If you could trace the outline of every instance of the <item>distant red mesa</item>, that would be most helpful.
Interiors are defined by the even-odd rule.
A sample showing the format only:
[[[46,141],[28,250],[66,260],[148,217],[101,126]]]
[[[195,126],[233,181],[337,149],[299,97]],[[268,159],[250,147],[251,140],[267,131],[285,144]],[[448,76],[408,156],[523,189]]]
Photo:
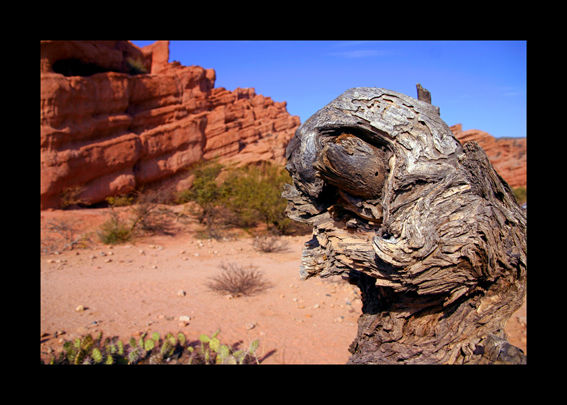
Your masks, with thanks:
[[[169,63],[169,41],[159,41],[142,49],[127,41],[41,41],[40,69],[41,83],[41,209],[61,208],[65,194],[74,189],[75,198],[87,206],[103,201],[106,197],[128,193],[142,186],[154,187],[164,185],[180,190],[188,185],[189,173],[185,169],[202,159],[218,158],[221,163],[233,162],[239,164],[267,161],[284,164],[285,147],[300,124],[300,118],[287,113],[286,102],[275,102],[271,98],[256,94],[253,88],[229,90],[214,87],[216,76],[215,71],[197,66],[183,66],[178,62]],[[484,149],[498,172],[512,187],[526,186],[526,139],[497,139],[479,130],[463,131],[459,123],[451,128],[460,141],[475,140]]]
[[[106,197],[130,192],[142,185],[151,186],[166,182],[172,187],[183,188],[188,176],[187,167],[202,159],[218,158],[220,162],[234,161],[240,163],[269,161],[283,164],[285,147],[300,124],[299,117],[290,115],[286,109],[286,102],[274,102],[271,98],[256,94],[253,88],[229,90],[214,87],[216,71],[196,66],[182,66],[177,62],[169,63],[169,42],[162,40],[141,49],[127,41],[41,41],[41,209],[61,208],[62,196],[69,190],[77,190],[76,198],[87,205],[103,201]]]

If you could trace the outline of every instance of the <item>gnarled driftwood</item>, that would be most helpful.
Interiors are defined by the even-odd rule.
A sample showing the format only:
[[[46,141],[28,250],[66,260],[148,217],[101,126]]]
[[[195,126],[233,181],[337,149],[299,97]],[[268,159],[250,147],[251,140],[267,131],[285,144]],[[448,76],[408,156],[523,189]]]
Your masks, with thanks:
[[[357,335],[350,348],[352,355],[348,363],[430,363],[457,364],[510,362],[523,364],[526,360],[522,351],[507,342],[503,329],[506,321],[523,302],[526,288],[526,216],[514,199],[509,186],[495,171],[480,147],[474,142],[461,145],[440,117],[438,108],[430,104],[430,93],[418,85],[418,99],[380,88],[355,88],[348,90],[310,117],[297,131],[287,148],[287,168],[294,182],[282,193],[289,201],[287,213],[290,218],[312,224],[313,236],[304,249],[300,273],[303,278],[342,274],[361,289],[363,304]]]

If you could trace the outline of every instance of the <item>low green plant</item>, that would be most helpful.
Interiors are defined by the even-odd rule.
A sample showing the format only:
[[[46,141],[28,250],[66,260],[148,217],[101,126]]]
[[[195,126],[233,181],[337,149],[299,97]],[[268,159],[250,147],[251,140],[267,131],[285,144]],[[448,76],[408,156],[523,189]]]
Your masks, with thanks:
[[[200,350],[206,364],[243,364],[246,362],[254,362],[259,365],[258,357],[256,357],[255,352],[258,348],[259,342],[257,339],[252,341],[247,351],[241,350],[232,351],[226,344],[221,344],[217,336],[220,331],[219,329],[210,337],[204,334],[200,335],[199,339],[201,343]]]
[[[133,204],[135,200],[135,197],[131,195],[119,195],[117,196],[110,196],[105,198],[105,200],[110,206],[115,207],[129,206]]]
[[[95,339],[89,334],[85,336],[70,340],[64,342],[62,351],[57,356],[53,356],[49,364],[72,364],[76,365],[93,364],[115,364],[123,352],[123,347],[120,341],[120,347],[122,352],[108,339],[102,342],[102,332]]]
[[[85,336],[64,342],[62,351],[54,355],[47,364],[54,365],[68,364],[81,365],[106,365],[121,364],[125,365],[148,364],[206,364],[259,364],[259,359],[254,355],[260,341],[254,340],[246,351],[242,350],[232,350],[227,344],[222,344],[218,338],[219,329],[209,337],[204,334],[200,334],[198,346],[191,345],[182,332],[175,334],[167,333],[162,339],[157,331],[148,336],[145,332],[137,338],[131,337],[128,342],[124,343],[116,337],[102,339],[102,332],[95,339],[89,334]]]

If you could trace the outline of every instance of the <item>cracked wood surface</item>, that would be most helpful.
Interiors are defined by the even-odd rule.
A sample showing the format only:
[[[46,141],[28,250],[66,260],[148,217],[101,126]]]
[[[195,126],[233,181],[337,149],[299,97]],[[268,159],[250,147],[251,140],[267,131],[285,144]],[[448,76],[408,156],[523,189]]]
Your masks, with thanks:
[[[508,343],[503,330],[506,321],[523,302],[526,288],[526,215],[516,202],[509,186],[495,171],[480,147],[473,141],[462,146],[440,117],[438,108],[430,104],[431,94],[418,84],[418,99],[380,88],[355,88],[348,90],[312,116],[299,128],[286,149],[287,167],[294,181],[282,193],[289,201],[287,212],[289,218],[313,225],[313,236],[303,251],[300,273],[303,278],[341,274],[362,290],[363,312],[359,320],[358,333],[350,348],[352,355],[349,363],[427,363],[460,364],[509,362],[525,363],[526,359],[521,351]]]

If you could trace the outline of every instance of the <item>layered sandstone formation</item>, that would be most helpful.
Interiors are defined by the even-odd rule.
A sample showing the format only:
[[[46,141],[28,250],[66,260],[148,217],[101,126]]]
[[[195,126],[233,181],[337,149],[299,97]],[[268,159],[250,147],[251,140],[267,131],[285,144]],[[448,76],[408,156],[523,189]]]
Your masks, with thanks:
[[[485,152],[498,174],[512,187],[527,187],[527,149],[526,138],[496,138],[485,132],[477,129],[462,130],[462,124],[457,124],[450,127],[453,133],[462,144],[469,141],[473,141],[477,142]]]
[[[130,192],[144,185],[154,185],[172,178],[180,186],[188,173],[186,169],[199,160],[217,158],[221,161],[248,162],[267,160],[283,163],[285,147],[299,125],[299,117],[288,115],[285,102],[274,102],[271,98],[256,94],[253,88],[230,90],[215,87],[215,71],[197,66],[182,66],[177,62],[169,63],[168,41],[160,41],[141,49],[127,41],[41,41],[41,72],[41,209],[60,208],[63,197],[73,190],[76,200],[88,205],[103,201],[106,197]]]

